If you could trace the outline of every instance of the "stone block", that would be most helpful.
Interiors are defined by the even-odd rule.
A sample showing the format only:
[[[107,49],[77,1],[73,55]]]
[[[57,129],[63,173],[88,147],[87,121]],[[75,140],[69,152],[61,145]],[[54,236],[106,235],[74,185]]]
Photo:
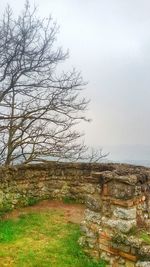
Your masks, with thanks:
[[[116,182],[117,181],[112,181],[108,183],[108,193],[107,193],[108,195],[117,199],[124,199],[122,200],[132,199],[134,197],[135,193],[135,187],[131,185],[127,184],[124,184],[118,181]]]
[[[111,204],[110,206],[110,202],[106,200],[107,201],[103,201],[102,210],[102,214],[104,214],[104,216],[111,217],[112,217],[113,213],[113,209]]]
[[[135,267],[135,263],[130,261],[126,261],[125,266],[126,267]]]
[[[119,251],[119,255],[124,258],[132,262],[136,262],[137,260],[137,256],[132,255],[132,254],[121,251]]]
[[[95,186],[89,183],[87,184],[83,183],[85,184],[82,186],[81,186],[80,190],[84,192],[85,193],[89,194],[93,194],[95,191]]]
[[[102,201],[101,199],[94,196],[88,195],[85,197],[85,203],[88,209],[95,211],[100,211],[102,206]]]
[[[103,231],[99,233],[99,238],[104,239],[111,240],[112,239],[110,235],[106,232]]]
[[[118,261],[119,267],[121,265],[125,265],[126,260],[124,258],[120,257],[119,257]]]
[[[88,244],[88,247],[92,249],[96,247],[97,239],[98,238],[92,237],[87,237],[86,240]]]
[[[111,246],[111,242],[109,240],[105,239],[99,238],[99,244],[101,244],[106,245],[110,247]]]
[[[109,266],[116,267],[120,267],[118,263],[117,259],[113,258],[115,259],[111,258],[110,264],[112,264]]]
[[[84,223],[83,222],[80,226],[81,231],[86,234],[88,230],[88,228],[86,224]]]
[[[87,242],[86,241],[86,237],[85,236],[81,236],[78,241],[79,245],[83,247],[85,247]]]
[[[104,244],[99,244],[99,248],[102,252],[103,251],[107,252],[113,255],[118,255],[118,249],[112,248],[111,246],[103,245]]]
[[[137,249],[141,248],[142,244],[142,240],[134,236],[129,236],[131,237],[128,237],[126,241],[130,242],[128,243],[133,247],[131,248],[136,248]]]
[[[130,251],[130,246],[124,245],[125,244],[120,244],[120,247],[119,248],[121,251],[129,253]]]
[[[137,255],[138,251],[137,253],[137,248],[131,247],[131,254],[133,255]]]
[[[105,251],[103,251],[102,253],[101,251],[100,258],[108,262],[110,261],[110,255],[109,257]]]
[[[114,228],[120,232],[124,233],[128,233],[132,228],[136,226],[136,220],[124,220],[120,219],[114,220],[116,219],[109,219],[108,221],[108,219],[104,217],[102,221],[103,223],[104,224],[110,227],[110,228]]]
[[[130,246],[124,244],[116,243],[112,242],[114,243],[111,244],[113,248],[119,249],[121,251],[129,253],[130,251]]]
[[[100,226],[94,223],[92,223],[92,225],[91,223],[89,227],[93,232],[98,234],[100,230]]]
[[[106,184],[103,185],[102,195],[104,196],[108,196],[109,195],[108,190],[108,185]]]
[[[138,261],[135,266],[138,267],[150,267],[150,261]]]
[[[132,207],[136,204],[134,204],[134,200],[133,199],[129,200],[125,200],[117,199],[110,197],[106,196],[102,196],[102,200],[107,201],[110,203],[108,204],[119,205],[117,206],[128,207]]]
[[[85,212],[85,219],[87,222],[91,222],[96,223],[100,225],[101,223],[101,214],[97,212],[89,210],[90,209],[86,209]]]
[[[150,245],[142,245],[140,249],[138,250],[138,254],[139,254],[141,259],[145,258],[150,261]]]
[[[86,235],[88,237],[93,239],[97,239],[97,234],[87,228]]]
[[[135,207],[131,208],[127,209],[129,208],[116,207],[113,212],[114,216],[121,219],[129,220],[136,219],[136,209]]]

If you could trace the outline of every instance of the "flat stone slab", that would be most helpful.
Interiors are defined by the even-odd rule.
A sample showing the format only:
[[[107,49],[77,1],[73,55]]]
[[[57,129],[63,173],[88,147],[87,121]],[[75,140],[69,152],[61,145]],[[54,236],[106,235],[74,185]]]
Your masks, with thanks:
[[[114,216],[120,219],[130,220],[135,219],[136,219],[136,210],[135,206],[134,208],[128,208],[116,207],[113,212]]]

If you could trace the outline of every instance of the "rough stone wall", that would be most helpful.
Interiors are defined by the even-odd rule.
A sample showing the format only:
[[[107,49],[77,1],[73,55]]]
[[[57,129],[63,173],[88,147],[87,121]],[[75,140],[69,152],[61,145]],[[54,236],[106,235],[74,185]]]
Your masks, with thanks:
[[[87,208],[85,212],[85,218],[81,225],[84,235],[80,241],[84,246],[91,250],[92,256],[100,257],[108,261],[108,266],[117,267],[132,267],[137,266],[139,267],[150,266],[150,245],[138,236],[139,229],[143,229],[149,231],[150,227],[150,196],[149,192],[150,184],[150,169],[142,167],[137,167],[120,164],[94,164],[80,163],[76,164],[70,163],[60,163],[52,162],[48,164],[43,164],[9,167],[0,167],[0,211],[7,210],[25,205],[29,205],[33,203],[37,200],[54,198],[59,199],[73,199],[86,204]]]
[[[86,198],[86,208],[84,221],[83,221],[81,226],[84,236],[80,239],[80,243],[91,252],[93,256],[99,257],[104,259],[108,262],[108,266],[119,267],[150,266],[150,242],[148,243],[141,239],[139,234],[140,230],[149,231],[149,223],[150,219],[149,206],[149,194],[150,170],[145,168],[135,167],[123,165],[115,165],[116,170],[100,172],[92,172],[92,178],[97,177],[101,186],[101,190],[95,195]]]
[[[55,198],[59,199],[68,198],[74,199],[81,202],[85,202],[85,198],[87,195],[92,196],[99,187],[98,182],[98,178],[91,177],[91,173],[93,170],[98,171],[108,170],[112,170],[113,168],[109,163],[108,165],[102,164],[87,164],[77,163],[79,164],[49,162],[51,163],[45,164],[37,164],[24,166],[6,167],[0,167],[0,210],[8,210],[17,207],[34,203],[36,200],[45,199]]]

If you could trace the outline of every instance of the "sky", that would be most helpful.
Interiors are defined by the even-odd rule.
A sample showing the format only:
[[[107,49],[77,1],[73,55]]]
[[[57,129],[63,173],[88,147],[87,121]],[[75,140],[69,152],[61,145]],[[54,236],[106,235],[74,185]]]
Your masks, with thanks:
[[[41,17],[47,17],[50,13],[54,19],[60,26],[60,32],[58,36],[58,41],[66,51],[69,47],[70,57],[66,64],[71,68],[73,67],[82,72],[83,79],[88,82],[84,94],[91,100],[87,114],[93,121],[89,124],[81,124],[81,130],[85,132],[85,140],[88,145],[98,147],[103,147],[104,151],[110,152],[110,158],[115,159],[120,157],[134,159],[146,159],[150,158],[150,120],[149,116],[150,112],[150,14],[150,0],[46,0],[30,0],[31,6],[35,3],[38,7],[38,11]],[[0,13],[2,13],[7,3],[14,9],[15,14],[19,13],[23,6],[25,1],[15,0],[0,0]]]

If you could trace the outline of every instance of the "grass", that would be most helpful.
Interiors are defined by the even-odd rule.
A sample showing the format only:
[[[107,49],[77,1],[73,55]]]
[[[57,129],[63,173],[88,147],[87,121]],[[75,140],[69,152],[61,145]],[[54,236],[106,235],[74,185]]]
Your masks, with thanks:
[[[139,235],[140,237],[145,243],[150,245],[150,233],[148,233],[144,231],[142,231],[142,233],[141,231]]]
[[[2,267],[6,266],[13,267],[79,267],[104,267],[105,265],[103,261],[96,262],[86,256],[78,244],[78,240],[80,235],[80,230],[78,225],[66,222],[64,217],[62,213],[54,210],[54,211],[38,213],[33,213],[22,215],[18,218],[13,219],[5,221],[0,221],[0,266]]]

